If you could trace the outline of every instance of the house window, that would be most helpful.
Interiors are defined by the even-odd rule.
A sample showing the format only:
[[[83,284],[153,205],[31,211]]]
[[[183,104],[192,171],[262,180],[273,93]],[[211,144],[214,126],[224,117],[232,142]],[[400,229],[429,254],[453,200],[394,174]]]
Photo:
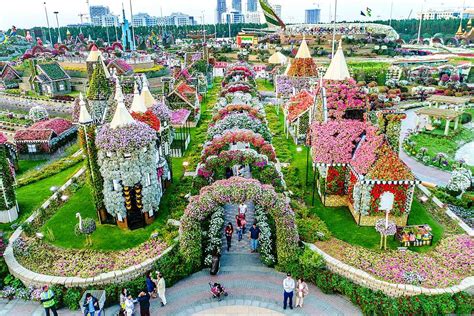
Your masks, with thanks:
[[[59,89],[60,91],[64,91],[65,89],[65,87],[63,83],[59,84]]]
[[[27,146],[29,154],[30,153],[36,153],[37,151],[36,145],[34,144],[28,144]]]
[[[129,153],[124,153],[124,157],[127,159],[130,159],[131,158],[131,154]]]
[[[150,174],[147,174],[146,177],[146,186],[150,186],[151,184],[151,179]]]
[[[120,184],[119,180],[114,179],[112,182],[113,182],[113,190],[115,191],[119,191],[120,189]]]

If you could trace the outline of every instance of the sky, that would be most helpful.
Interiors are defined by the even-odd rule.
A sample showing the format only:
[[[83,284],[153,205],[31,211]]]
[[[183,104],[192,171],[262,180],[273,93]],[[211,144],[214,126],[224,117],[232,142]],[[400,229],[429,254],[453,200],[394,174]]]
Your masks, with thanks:
[[[368,7],[372,9],[372,19],[388,19],[390,15],[390,8],[393,1],[392,15],[394,19],[407,18],[412,10],[411,17],[416,17],[417,12],[422,11],[422,5],[425,9],[457,8],[464,7],[474,7],[474,0],[338,0],[337,20],[348,20],[361,19],[360,11]],[[196,20],[201,24],[203,13],[206,23],[214,23],[215,17],[216,0],[132,0],[133,13],[145,12],[151,15],[160,16],[162,11],[164,16],[177,11],[195,16]],[[44,10],[43,0],[0,0],[0,30],[5,30],[14,25],[18,28],[29,28],[35,26],[46,26],[46,20]],[[334,9],[334,0],[271,0],[268,2],[282,5],[282,18],[287,23],[296,23],[304,21],[304,10],[319,6],[321,10],[321,19],[323,23],[329,20],[330,14]],[[51,26],[56,26],[56,21],[53,12],[58,11],[59,25],[80,23],[79,13],[87,13],[87,0],[46,0],[50,23]],[[89,0],[90,5],[105,5],[110,7],[111,11],[115,14],[121,13],[122,0]],[[129,0],[124,0],[126,13],[129,17]],[[244,7],[247,0],[242,0]],[[227,0],[228,6],[232,0]],[[367,17],[366,22],[371,20]]]

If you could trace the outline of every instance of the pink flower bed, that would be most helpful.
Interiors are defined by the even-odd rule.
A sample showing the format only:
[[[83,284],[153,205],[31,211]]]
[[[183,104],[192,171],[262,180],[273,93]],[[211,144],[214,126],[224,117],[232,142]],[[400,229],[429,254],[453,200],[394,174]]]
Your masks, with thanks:
[[[440,288],[452,286],[458,284],[466,277],[473,275],[474,271],[474,240],[470,237],[466,235],[455,235],[442,240],[436,248],[428,253],[422,254],[410,251],[405,252],[395,251],[376,252],[360,247],[350,245],[342,241],[334,239],[328,242],[318,243],[318,247],[320,247],[331,255],[348,264],[365,271],[373,275],[378,278],[389,282],[407,284],[407,273],[419,275],[423,281],[412,284],[430,288]]]

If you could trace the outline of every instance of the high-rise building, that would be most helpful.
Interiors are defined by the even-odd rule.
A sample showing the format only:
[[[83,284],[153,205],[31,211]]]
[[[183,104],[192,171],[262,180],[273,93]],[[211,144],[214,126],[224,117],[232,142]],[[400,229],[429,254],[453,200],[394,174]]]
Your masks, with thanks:
[[[170,19],[172,20],[174,25],[178,26],[189,25],[196,25],[197,23],[194,18],[195,17],[179,12],[175,12],[170,15]]]
[[[232,0],[232,9],[239,12],[242,12],[242,0]]]
[[[222,18],[222,23],[230,24],[245,23],[245,17],[242,13],[235,10],[233,10],[223,13]]]
[[[321,10],[318,8],[313,8],[315,9],[309,9],[305,10],[305,23],[308,24],[316,24],[320,22],[320,14]]]
[[[224,13],[227,11],[226,0],[217,0],[216,15],[216,23],[223,23],[223,22],[222,18]]]
[[[92,17],[92,24],[95,26],[109,27],[114,26],[118,26],[119,24],[119,20],[117,16],[111,14],[108,14],[104,15]]]
[[[450,19],[456,19],[460,18],[462,9],[444,9],[440,10],[432,9],[427,9],[422,12],[418,12],[417,17],[419,20],[420,16],[422,16],[424,20],[429,20]],[[472,16],[468,13],[470,9],[465,9],[463,14],[463,18],[469,18]]]
[[[257,0],[247,0],[247,11],[250,12],[256,12],[257,10]]]
[[[251,23],[260,24],[261,22],[261,16],[259,12],[255,11],[256,12],[249,12],[245,13],[245,23]]]
[[[145,13],[139,13],[135,15],[134,15],[132,20],[132,24],[134,27],[145,26],[154,26],[158,25],[158,17],[150,16],[149,14]]]
[[[276,15],[281,18],[282,16],[282,6],[278,4],[274,4],[273,6],[272,4],[272,7]]]
[[[98,17],[110,14],[110,10],[109,7],[105,6],[90,6],[90,15],[91,19],[95,17]]]

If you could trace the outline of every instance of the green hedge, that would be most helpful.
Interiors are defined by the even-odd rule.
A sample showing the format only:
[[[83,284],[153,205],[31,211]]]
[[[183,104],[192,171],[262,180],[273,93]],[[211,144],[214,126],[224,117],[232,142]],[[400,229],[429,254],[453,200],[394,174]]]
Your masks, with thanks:
[[[29,171],[22,176],[17,182],[17,187],[21,187],[29,184],[52,176],[77,164],[83,160],[83,155],[79,155],[75,157],[70,156],[60,159],[38,170],[33,170]]]

